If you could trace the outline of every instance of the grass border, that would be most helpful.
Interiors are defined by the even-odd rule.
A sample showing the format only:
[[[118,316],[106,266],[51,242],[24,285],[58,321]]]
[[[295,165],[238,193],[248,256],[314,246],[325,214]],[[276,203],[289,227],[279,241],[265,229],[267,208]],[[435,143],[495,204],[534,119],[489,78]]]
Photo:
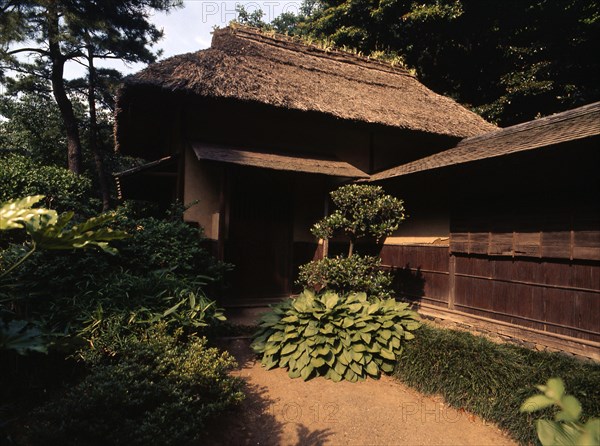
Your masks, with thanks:
[[[541,352],[510,344],[496,344],[485,338],[467,332],[433,327],[425,323],[415,334],[415,339],[405,343],[394,373],[395,378],[425,394],[443,396],[450,406],[466,410],[496,424],[520,444],[539,444],[533,423],[534,419],[550,416],[551,409],[534,414],[521,414],[518,409],[524,400],[537,392],[535,385],[545,383],[550,377],[559,377],[564,380],[567,391],[582,402],[584,418],[600,416],[600,363],[585,361],[559,353]]]

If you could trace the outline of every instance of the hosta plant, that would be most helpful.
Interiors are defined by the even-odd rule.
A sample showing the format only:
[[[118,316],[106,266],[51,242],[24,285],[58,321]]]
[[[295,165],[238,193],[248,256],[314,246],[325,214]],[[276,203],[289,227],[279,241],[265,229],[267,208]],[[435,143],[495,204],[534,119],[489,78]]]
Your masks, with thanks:
[[[564,382],[559,378],[550,378],[545,385],[536,386],[543,393],[529,397],[522,405],[519,411],[527,413],[538,411],[555,405],[559,410],[555,413],[554,420],[540,419],[536,420],[536,427],[539,440],[543,446],[591,446],[600,444],[600,418],[589,418],[586,423],[581,422],[582,407],[579,401],[572,395],[566,394]]]
[[[403,342],[414,337],[411,332],[419,327],[418,315],[408,308],[408,304],[397,302],[393,299],[367,299],[366,293],[356,293],[345,296],[332,292],[317,294],[305,289],[298,297],[273,306],[271,311],[263,316],[252,345],[255,352],[262,355],[262,363],[268,370],[277,367],[287,368],[289,376],[293,378],[301,377],[305,380],[319,375],[337,382],[344,379],[353,382],[364,380],[367,376],[378,378],[382,372],[393,372],[395,362],[401,351]]]

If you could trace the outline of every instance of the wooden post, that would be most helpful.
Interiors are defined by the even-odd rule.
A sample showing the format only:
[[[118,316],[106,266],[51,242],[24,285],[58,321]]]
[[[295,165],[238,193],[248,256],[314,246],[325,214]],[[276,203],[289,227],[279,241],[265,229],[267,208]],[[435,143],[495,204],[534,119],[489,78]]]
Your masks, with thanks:
[[[220,203],[219,208],[218,236],[217,239],[217,258],[223,262],[225,259],[225,246],[228,229],[229,217],[228,213],[229,209],[228,203],[229,195],[229,181],[228,168],[224,165],[221,170],[221,184],[219,198]]]
[[[456,257],[452,254],[450,254],[449,261],[449,282],[448,305],[448,309],[454,310],[455,306],[455,299],[456,277]]]

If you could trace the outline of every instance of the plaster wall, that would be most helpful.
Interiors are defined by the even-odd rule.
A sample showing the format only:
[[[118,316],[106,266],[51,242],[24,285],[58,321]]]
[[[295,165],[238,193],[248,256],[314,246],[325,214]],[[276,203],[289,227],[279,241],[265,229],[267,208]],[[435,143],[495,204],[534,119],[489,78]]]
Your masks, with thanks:
[[[221,170],[213,164],[210,165],[206,162],[202,162],[198,160],[189,146],[185,151],[184,194],[184,204],[188,204],[198,200],[198,203],[186,211],[184,215],[184,221],[196,223],[204,228],[206,237],[213,240],[218,240],[219,234],[220,201]]]
[[[392,235],[386,238],[385,243],[387,245],[420,244],[449,245],[450,229],[450,222],[448,213],[431,211],[429,212],[420,212],[416,209],[415,213],[411,212],[409,216]]]

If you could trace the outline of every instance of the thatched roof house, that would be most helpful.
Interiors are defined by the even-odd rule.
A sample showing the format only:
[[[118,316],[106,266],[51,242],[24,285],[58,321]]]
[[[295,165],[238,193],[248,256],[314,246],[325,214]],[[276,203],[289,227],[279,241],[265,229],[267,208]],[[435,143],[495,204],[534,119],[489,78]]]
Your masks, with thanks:
[[[243,27],[231,27],[215,31],[211,48],[166,59],[126,79],[117,100],[115,143],[122,153],[145,158],[150,163],[119,175],[123,196],[199,203],[184,214],[187,222],[202,226],[217,257],[235,264],[229,298],[240,300],[290,295],[298,266],[321,255],[321,246],[308,231],[311,225],[329,211],[328,192],[346,181],[367,181],[383,183],[387,191],[405,199],[411,217],[385,244],[380,254],[388,266],[399,272],[399,295],[412,297],[438,316],[503,326],[506,333],[523,333],[551,346],[578,345],[573,351],[588,355],[600,345],[597,325],[600,261],[600,210],[597,204],[597,175],[600,108],[598,104],[501,130],[450,99],[430,91],[406,70],[359,56],[320,49],[283,36],[266,34]]]
[[[271,36],[246,27],[228,27],[214,32],[211,49],[175,56],[154,65],[127,79],[118,103],[117,122],[127,105],[127,92],[134,89],[148,88],[148,95],[157,90],[211,98],[230,99],[260,103],[286,109],[324,113],[341,119],[377,124],[424,132],[461,138],[478,135],[496,129],[494,126],[450,99],[436,94],[418,82],[408,71],[384,63],[345,53],[324,50],[281,36]]]

